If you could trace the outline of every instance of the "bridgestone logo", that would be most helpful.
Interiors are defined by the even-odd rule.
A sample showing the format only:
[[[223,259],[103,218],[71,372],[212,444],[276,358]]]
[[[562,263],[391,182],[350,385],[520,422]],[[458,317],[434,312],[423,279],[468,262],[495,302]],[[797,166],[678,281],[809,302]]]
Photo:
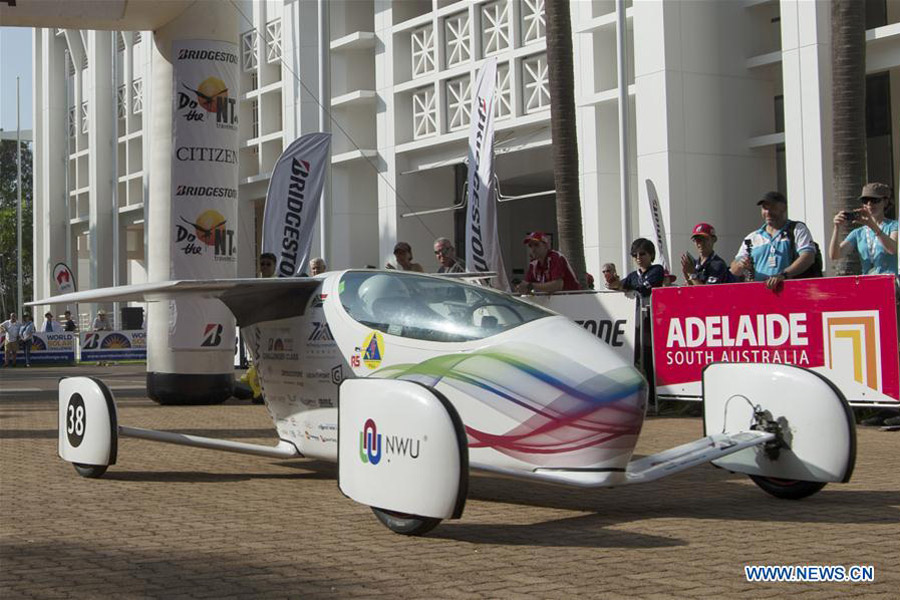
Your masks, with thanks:
[[[210,186],[198,186],[178,185],[176,189],[176,196],[212,197],[215,198],[237,198],[238,194],[237,190],[233,188]]]
[[[237,164],[237,151],[222,148],[202,147],[190,147],[182,146],[177,148],[176,153],[176,159],[180,161],[209,162],[233,164]]]
[[[470,187],[472,191],[471,212],[471,243],[473,256],[467,258],[475,270],[484,272],[489,270],[484,255],[484,246],[482,235],[480,208],[481,180],[478,171],[481,160],[482,143],[484,136],[487,117],[487,109],[485,100],[480,98],[478,104],[478,120],[473,163],[470,168],[473,175]]]
[[[284,216],[283,231],[281,246],[281,259],[278,269],[278,277],[293,277],[296,272],[302,217],[302,212],[305,195],[305,189],[310,169],[310,162],[292,158],[290,182],[286,202],[287,210]]]
[[[223,61],[232,64],[237,64],[237,56],[231,53],[218,51],[182,49],[178,55],[178,60],[198,60]]]

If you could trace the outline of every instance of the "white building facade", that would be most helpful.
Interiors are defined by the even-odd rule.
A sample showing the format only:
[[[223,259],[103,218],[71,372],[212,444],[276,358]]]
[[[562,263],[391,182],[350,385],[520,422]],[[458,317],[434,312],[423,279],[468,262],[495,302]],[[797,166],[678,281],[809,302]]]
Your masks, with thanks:
[[[465,163],[471,87],[484,59],[498,59],[495,167],[499,185],[499,235],[510,278],[521,277],[527,261],[521,238],[530,230],[556,232],[543,0],[335,0],[330,2],[269,0],[209,4],[217,10],[238,10],[241,36],[238,275],[255,275],[266,187],[281,150],[304,132],[333,131],[332,160],[314,253],[324,256],[331,269],[385,264],[397,240],[408,241],[427,270],[437,270],[431,250],[435,237],[446,236],[463,248]],[[787,193],[791,218],[807,221],[820,244],[826,244],[834,209],[831,197],[830,5],[802,0],[575,0],[571,2],[584,236],[588,271],[598,275],[602,263],[612,261],[624,272],[623,240],[651,234],[645,180],[652,180],[658,190],[672,254],[688,250],[690,230],[697,221],[709,221],[719,230],[719,254],[730,259],[744,234],[760,224],[756,200],[771,188]],[[74,268],[80,289],[146,282],[147,224],[153,143],[149,123],[152,88],[150,33],[36,29],[34,39],[35,297],[50,296],[53,264],[64,260]],[[869,178],[897,187],[900,139],[900,0],[867,0]],[[620,127],[619,98],[627,104],[625,127]],[[617,72],[620,51],[625,53],[624,80]],[[632,217],[622,222],[623,192]]]

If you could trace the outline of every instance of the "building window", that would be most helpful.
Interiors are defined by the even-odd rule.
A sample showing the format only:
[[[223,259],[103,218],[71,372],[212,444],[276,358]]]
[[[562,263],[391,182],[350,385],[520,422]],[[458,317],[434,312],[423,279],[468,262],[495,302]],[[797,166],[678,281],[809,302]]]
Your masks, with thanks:
[[[68,110],[67,118],[68,130],[68,134],[70,138],[74,138],[76,134],[76,110],[75,106],[70,106]]]
[[[133,35],[133,45],[137,45],[141,43],[142,41],[142,33],[139,31],[135,31]]]
[[[413,135],[414,139],[419,139],[437,134],[437,113],[433,87],[430,86],[425,88],[415,91],[412,98],[413,112]]]
[[[522,60],[522,84],[524,103],[524,110],[526,114],[546,108],[550,105],[548,70],[546,57],[545,53]]]
[[[121,53],[125,52],[126,46],[125,42],[124,37],[120,32],[115,32],[115,36],[117,48],[117,53]]]
[[[509,63],[503,63],[497,65],[497,78],[495,98],[495,118],[500,119],[512,116],[511,82]]]
[[[463,129],[469,125],[470,117],[469,94],[470,96],[470,76],[464,76],[446,82],[447,116],[447,125],[448,131],[454,131]]]
[[[252,71],[250,74],[251,85],[251,89],[256,89],[259,87],[258,78],[258,71]]]
[[[260,130],[259,125],[259,101],[254,99],[251,103],[252,138],[258,138]]]
[[[89,129],[88,112],[88,102],[83,102],[81,105],[81,133],[87,134]]]
[[[510,47],[509,22],[509,5],[507,0],[499,0],[482,6],[482,41],[483,55],[487,56],[504,50]]]
[[[257,49],[258,37],[255,29],[244,33],[241,37],[242,59],[243,71],[250,71],[258,68],[257,55]]]
[[[143,90],[142,79],[137,79],[132,82],[132,113],[136,115],[142,113],[143,107],[142,88]]]
[[[266,26],[266,38],[267,62],[271,64],[279,62],[282,55],[282,43],[281,39],[282,25],[281,18],[268,23]]]
[[[434,31],[432,25],[428,25],[411,32],[411,39],[412,73],[413,77],[417,77],[435,70],[434,47]]]
[[[538,41],[545,37],[545,27],[544,0],[522,0],[521,10],[522,30],[522,41],[523,45]]]
[[[126,85],[121,85],[117,87],[117,116],[119,119],[123,119],[127,116],[126,97]]]
[[[471,39],[468,12],[464,12],[444,19],[444,26],[446,67],[448,68],[465,62],[469,60],[471,55],[470,50],[470,43]]]

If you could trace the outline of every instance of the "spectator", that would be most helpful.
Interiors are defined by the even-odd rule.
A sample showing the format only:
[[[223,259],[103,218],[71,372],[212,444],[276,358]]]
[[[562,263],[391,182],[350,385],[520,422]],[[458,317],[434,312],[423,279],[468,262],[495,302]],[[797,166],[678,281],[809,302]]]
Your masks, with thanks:
[[[400,270],[419,272],[424,272],[423,267],[418,263],[412,261],[413,257],[411,245],[409,243],[401,241],[396,243],[393,250],[393,254],[395,258],[396,263]],[[384,267],[391,269],[395,268],[389,261]]]
[[[321,257],[317,257],[310,260],[308,264],[310,272],[310,276],[314,276],[325,273],[327,269],[326,261]]]
[[[12,359],[12,366],[15,367],[17,362],[17,355],[21,333],[21,325],[17,320],[17,315],[11,312],[8,319],[0,324],[0,332],[6,333],[4,348],[4,367],[8,367],[10,359]]]
[[[259,258],[259,277],[264,278],[270,278],[275,276],[275,272],[277,261],[277,257],[272,253],[265,252],[261,254]]]
[[[607,289],[611,284],[615,285],[620,279],[617,273],[617,269],[614,263],[605,263],[602,267],[602,273],[604,277]]]
[[[41,332],[47,333],[60,332],[63,330],[63,326],[61,324],[54,320],[52,312],[49,311],[44,314],[45,320],[42,325]]]
[[[544,232],[531,232],[524,238],[523,243],[528,246],[530,261],[525,278],[517,287],[518,293],[527,293],[535,291],[553,293],[551,292],[577,290],[582,289],[565,256],[557,251],[550,249],[549,238]]]
[[[613,284],[608,283],[607,288],[636,292],[640,295],[642,305],[646,304],[650,297],[652,288],[662,287],[666,276],[662,265],[652,264],[656,257],[654,244],[650,240],[643,238],[636,238],[631,245],[631,255],[637,268],[626,276],[625,280],[618,280]]]
[[[699,223],[693,228],[691,239],[697,250],[699,257],[695,259],[687,253],[683,254],[681,258],[682,271],[688,285],[701,285],[721,283],[730,283],[738,281],[731,272],[728,265],[714,251],[714,246],[717,240],[716,232],[713,226],[707,223]]]
[[[836,260],[849,247],[855,247],[860,255],[862,267],[862,274],[898,274],[898,221],[886,218],[885,214],[891,200],[891,190],[887,185],[879,183],[869,183],[864,186],[859,200],[863,205],[855,211],[844,211],[837,213],[833,220],[834,226],[829,248],[830,259]],[[863,225],[850,232],[842,242],[838,243],[839,227],[843,224],[851,225],[858,224]]]
[[[464,263],[456,257],[456,251],[451,241],[444,237],[438,237],[434,243],[434,252],[439,263],[438,273],[460,273],[465,272],[466,268]]]
[[[107,320],[106,316],[106,312],[103,308],[97,311],[97,316],[94,321],[92,327],[93,331],[107,331],[112,330],[111,323]]]
[[[63,323],[64,331],[69,332],[73,332],[77,330],[77,327],[74,321],[72,320],[70,311],[66,310],[64,314],[64,321]]]
[[[731,273],[739,279],[747,269],[754,269],[756,281],[765,281],[768,288],[774,290],[786,279],[803,275],[815,263],[816,249],[811,233],[804,223],[787,220],[787,201],[784,195],[776,191],[767,192],[756,204],[761,207],[761,215],[765,222],[763,226],[749,234],[742,243],[736,256],[731,265]],[[789,232],[793,223],[793,237]]]
[[[30,367],[30,360],[33,335],[35,331],[35,326],[30,313],[23,313],[23,324],[21,330],[21,342],[24,354],[26,365],[26,367]]]

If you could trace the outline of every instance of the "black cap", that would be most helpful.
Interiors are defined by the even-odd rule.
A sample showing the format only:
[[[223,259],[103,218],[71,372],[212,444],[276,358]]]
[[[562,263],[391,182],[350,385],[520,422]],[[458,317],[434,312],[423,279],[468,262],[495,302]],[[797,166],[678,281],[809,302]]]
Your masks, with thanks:
[[[765,194],[757,203],[758,206],[766,202],[772,203],[777,202],[787,204],[787,200],[785,196],[781,193],[777,191],[770,191]]]

